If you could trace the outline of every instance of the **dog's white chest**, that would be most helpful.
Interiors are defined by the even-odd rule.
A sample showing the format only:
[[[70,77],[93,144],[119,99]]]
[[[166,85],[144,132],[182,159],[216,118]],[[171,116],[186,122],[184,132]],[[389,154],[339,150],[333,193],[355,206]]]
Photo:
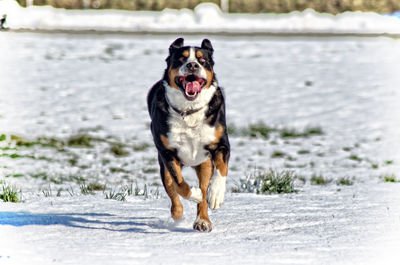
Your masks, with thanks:
[[[177,149],[179,157],[185,166],[195,166],[200,164],[206,160],[208,156],[208,151],[203,148],[215,140],[215,128],[210,126],[204,122],[205,113],[205,109],[194,114],[187,116],[184,118],[175,113],[171,114],[169,121],[170,131],[168,135],[168,138],[170,146]]]

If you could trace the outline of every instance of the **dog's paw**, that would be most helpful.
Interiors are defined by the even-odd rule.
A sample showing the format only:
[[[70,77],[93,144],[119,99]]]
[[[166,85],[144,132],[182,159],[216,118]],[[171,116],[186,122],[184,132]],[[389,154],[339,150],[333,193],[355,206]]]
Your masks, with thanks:
[[[208,196],[208,203],[210,208],[214,210],[219,208],[222,204],[223,202],[226,189],[226,177],[224,177],[219,174],[217,174],[213,179],[210,190]]]
[[[201,232],[211,232],[212,229],[212,225],[210,221],[208,220],[202,219],[199,217],[198,216],[193,225],[193,227],[194,229]]]
[[[201,189],[196,187],[192,187],[191,190],[191,194],[189,198],[187,199],[193,201],[197,203],[200,203],[202,200],[202,193]]]

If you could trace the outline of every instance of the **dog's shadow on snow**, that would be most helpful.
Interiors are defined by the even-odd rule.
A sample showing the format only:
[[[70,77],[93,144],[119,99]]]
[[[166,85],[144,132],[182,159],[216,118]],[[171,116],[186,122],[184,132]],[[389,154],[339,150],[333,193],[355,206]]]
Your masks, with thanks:
[[[22,211],[17,212],[0,212],[0,225],[24,226],[33,225],[61,225],[74,228],[95,229],[119,232],[125,232],[157,234],[164,234],[172,231],[175,232],[190,233],[195,231],[192,229],[178,227],[171,223],[162,219],[154,217],[119,217],[115,215],[104,213],[44,213],[33,213]]]

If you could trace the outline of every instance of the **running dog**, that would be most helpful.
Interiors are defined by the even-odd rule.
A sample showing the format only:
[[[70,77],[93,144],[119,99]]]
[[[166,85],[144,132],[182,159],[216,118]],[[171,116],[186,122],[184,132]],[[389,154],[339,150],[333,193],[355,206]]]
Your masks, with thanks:
[[[165,190],[172,202],[171,213],[173,219],[178,220],[182,217],[183,207],[178,195],[197,203],[197,217],[193,226],[195,230],[207,232],[212,231],[212,225],[208,215],[208,207],[214,210],[219,208],[223,202],[226,188],[226,182],[230,152],[230,146],[227,132],[224,94],[222,88],[218,86],[217,78],[213,70],[214,65],[213,56],[214,50],[211,43],[207,38],[203,40],[200,47],[190,46],[184,46],[184,38],[178,38],[169,46],[169,54],[166,59],[167,67],[162,78],[150,90],[147,97],[148,110],[152,121],[150,125],[154,143],[158,151],[158,159],[160,167],[160,174]],[[199,187],[190,187],[185,181],[181,172],[183,165],[194,168],[199,180]],[[212,181],[209,191],[208,189],[212,177]]]

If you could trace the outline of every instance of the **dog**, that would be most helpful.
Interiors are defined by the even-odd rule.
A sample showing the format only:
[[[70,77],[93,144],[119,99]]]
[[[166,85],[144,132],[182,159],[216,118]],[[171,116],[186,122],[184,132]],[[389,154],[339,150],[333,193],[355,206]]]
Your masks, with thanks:
[[[223,90],[218,85],[217,79],[213,69],[214,65],[213,56],[214,50],[210,40],[204,38],[200,47],[190,46],[184,46],[184,38],[178,38],[169,46],[169,54],[166,59],[167,67],[162,78],[150,90],[147,97],[148,110],[152,121],[150,126],[157,152],[161,178],[166,192],[171,200],[171,215],[174,220],[178,220],[182,217],[183,209],[179,196],[197,203],[197,217],[193,225],[193,229],[204,232],[211,232],[212,224],[208,216],[208,207],[214,210],[219,208],[224,200],[230,153],[230,146],[227,132],[225,102]],[[190,187],[185,181],[181,172],[183,166],[191,167],[195,169],[199,182],[199,187]]]

